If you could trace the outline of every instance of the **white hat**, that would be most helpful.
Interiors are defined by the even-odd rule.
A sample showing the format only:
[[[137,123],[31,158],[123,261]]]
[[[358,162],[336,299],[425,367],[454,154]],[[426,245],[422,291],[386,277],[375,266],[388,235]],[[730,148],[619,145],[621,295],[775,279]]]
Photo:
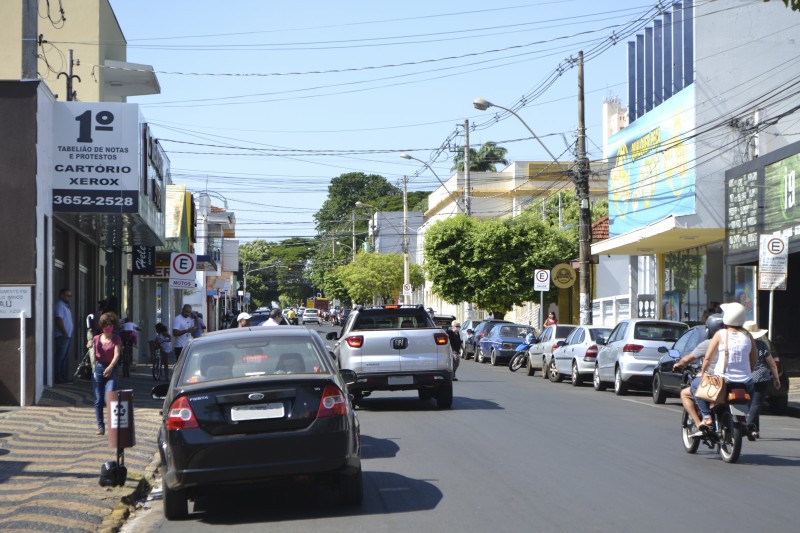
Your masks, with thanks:
[[[752,337],[756,339],[760,338],[769,332],[765,329],[760,329],[755,321],[746,321],[743,325],[743,329],[744,329],[751,333]]]
[[[237,318],[237,322],[243,320],[248,320],[252,318],[251,315],[246,312],[243,312],[239,314]]]
[[[744,306],[736,302],[731,303],[726,303],[719,305],[723,311],[723,325],[735,327],[741,327],[745,323],[746,315],[746,310]]]

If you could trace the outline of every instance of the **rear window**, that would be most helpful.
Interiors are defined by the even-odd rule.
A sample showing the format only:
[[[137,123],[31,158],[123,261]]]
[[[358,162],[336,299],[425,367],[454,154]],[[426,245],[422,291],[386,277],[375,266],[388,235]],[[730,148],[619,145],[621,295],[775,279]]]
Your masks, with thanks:
[[[611,332],[611,328],[592,328],[588,331],[590,332],[590,337],[592,341],[596,341],[598,337],[603,337],[601,338],[607,339]]]
[[[432,327],[430,316],[423,310],[414,308],[398,308],[396,309],[373,309],[360,311],[353,326],[352,330],[385,329],[402,329],[425,328]]]
[[[318,310],[316,309],[306,309],[304,313],[306,315],[316,315],[318,314]]]
[[[639,322],[635,324],[634,333],[634,338],[641,340],[653,340],[675,342],[682,333],[689,327],[682,324],[665,324],[653,322]]]
[[[293,336],[285,337],[271,335],[234,342],[230,340],[215,342],[196,343],[181,355],[186,358],[179,381],[181,385],[214,381],[236,377],[254,377],[266,375],[310,374],[328,373],[317,346],[310,338]]]
[[[531,330],[530,328],[522,326],[506,326],[504,325],[497,328],[497,334],[502,337],[519,337],[524,338]]]
[[[560,325],[556,327],[556,331],[555,338],[561,339],[565,339],[575,328],[575,326],[560,326]]]

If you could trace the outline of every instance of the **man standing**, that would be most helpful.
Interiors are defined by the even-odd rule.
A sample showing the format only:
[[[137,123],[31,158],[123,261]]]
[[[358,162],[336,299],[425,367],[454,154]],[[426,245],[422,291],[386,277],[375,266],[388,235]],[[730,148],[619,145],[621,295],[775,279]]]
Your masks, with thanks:
[[[456,320],[451,322],[451,327],[447,331],[451,347],[454,360],[453,363],[453,381],[458,381],[455,374],[460,362],[460,355],[462,347],[462,340],[459,332],[461,324]]]
[[[192,310],[191,305],[187,304],[182,307],[181,312],[174,318],[172,326],[172,334],[175,339],[175,346],[174,350],[176,362],[177,363],[185,344],[192,338],[192,334],[199,328],[199,323],[197,323],[197,317],[192,317]]]
[[[54,311],[55,317],[55,375],[56,383],[63,383],[67,381],[67,373],[68,353],[73,332],[73,321],[71,311],[69,307],[69,301],[72,295],[70,289],[62,288],[59,294],[59,299],[56,303]]]
[[[197,323],[200,326],[192,333],[192,337],[195,338],[201,337],[206,329],[207,329],[205,324],[203,320],[203,316],[201,312],[196,312],[191,315],[196,318]]]
[[[242,328],[246,327],[250,327],[250,321],[252,317],[248,312],[243,312],[238,315],[237,319],[237,323],[238,327]]]
[[[270,318],[265,322],[264,322],[263,326],[278,326],[282,325],[282,321],[283,319],[281,310],[278,308],[273,308],[270,313]]]

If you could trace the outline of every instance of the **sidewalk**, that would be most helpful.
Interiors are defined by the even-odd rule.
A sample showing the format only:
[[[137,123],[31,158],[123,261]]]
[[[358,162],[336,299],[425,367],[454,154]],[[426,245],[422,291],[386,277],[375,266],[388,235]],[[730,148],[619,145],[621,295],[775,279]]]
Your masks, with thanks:
[[[790,386],[788,396],[788,407],[787,416],[790,416],[800,418],[800,377],[791,377],[789,380]]]
[[[98,480],[103,462],[116,460],[116,449],[108,447],[107,436],[97,436],[91,381],[78,381],[46,389],[39,405],[27,407],[0,407],[0,530],[79,531],[118,531],[136,501],[148,493],[158,465],[156,439],[160,418],[161,402],[150,399],[150,391],[155,384],[147,368],[140,366],[131,376],[120,380],[120,388],[134,390],[135,447],[125,449],[125,465],[128,469],[128,479],[124,487],[100,487]]]

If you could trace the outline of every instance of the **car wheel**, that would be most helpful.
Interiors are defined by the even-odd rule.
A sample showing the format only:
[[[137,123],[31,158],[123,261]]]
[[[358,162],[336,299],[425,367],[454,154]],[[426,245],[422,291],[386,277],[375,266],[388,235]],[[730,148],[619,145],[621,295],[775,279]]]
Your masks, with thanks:
[[[438,391],[436,399],[438,408],[441,409],[447,409],[451,408],[453,400],[453,386],[451,381],[450,383],[441,386]]]
[[[778,397],[769,398],[768,402],[770,410],[774,415],[781,415],[785,414],[788,409],[788,396],[778,396]]]
[[[479,347],[478,346],[477,351],[475,357],[475,361],[479,363],[484,363],[484,356],[481,348]]]
[[[652,392],[653,402],[656,404],[664,404],[667,396],[661,385],[661,381],[660,374],[656,372],[653,377]]]
[[[622,380],[621,371],[618,366],[615,371],[614,390],[615,394],[618,396],[626,395],[628,391],[628,385]]]
[[[550,381],[554,383],[558,383],[562,381],[563,377],[558,371],[556,367],[554,358],[551,358],[550,362],[548,366],[548,377]]]
[[[571,384],[576,387],[583,385],[583,378],[578,370],[577,362],[573,360],[572,367],[571,380]]]
[[[357,391],[354,391],[350,392],[351,397],[352,397],[351,401],[354,406],[358,404],[363,398],[364,396],[362,391],[355,390]]]
[[[543,380],[544,379],[548,379],[548,368],[546,358],[546,356],[542,358],[542,360],[541,371]]]
[[[593,386],[596,391],[602,391],[606,390],[607,385],[601,381],[599,373],[599,368],[596,364],[593,375]]]
[[[498,363],[496,353],[494,349],[492,349],[490,357],[491,365],[494,366],[498,366]]]
[[[188,502],[186,492],[185,490],[172,490],[164,486],[163,489],[163,507],[164,517],[168,520],[176,520],[186,518],[188,515]]]
[[[355,474],[341,474],[338,479],[339,501],[342,505],[353,506],[360,505],[363,501],[363,479],[362,470],[360,467]]]
[[[527,361],[526,367],[528,376],[534,376],[535,374],[535,369],[532,364],[532,359],[529,354]]]
[[[419,399],[424,401],[429,400],[433,397],[433,390],[427,388],[423,388],[418,390],[418,393]]]

